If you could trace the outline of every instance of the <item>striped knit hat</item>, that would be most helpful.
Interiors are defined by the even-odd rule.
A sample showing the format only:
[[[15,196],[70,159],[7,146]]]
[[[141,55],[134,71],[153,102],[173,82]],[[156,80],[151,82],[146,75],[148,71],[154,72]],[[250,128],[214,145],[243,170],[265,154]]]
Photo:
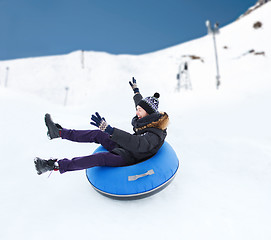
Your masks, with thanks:
[[[147,97],[141,100],[138,104],[140,106],[149,114],[150,114],[154,113],[158,111],[159,100],[157,99],[161,96],[160,95],[159,93],[155,93],[152,97]]]

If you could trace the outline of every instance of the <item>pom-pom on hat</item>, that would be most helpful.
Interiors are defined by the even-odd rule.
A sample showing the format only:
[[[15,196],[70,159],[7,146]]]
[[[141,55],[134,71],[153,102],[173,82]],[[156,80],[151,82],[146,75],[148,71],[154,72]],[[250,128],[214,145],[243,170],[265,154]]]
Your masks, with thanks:
[[[147,97],[141,100],[138,104],[140,106],[149,114],[150,114],[154,113],[158,111],[159,100],[157,99],[161,96],[160,95],[159,93],[155,93],[152,97]]]

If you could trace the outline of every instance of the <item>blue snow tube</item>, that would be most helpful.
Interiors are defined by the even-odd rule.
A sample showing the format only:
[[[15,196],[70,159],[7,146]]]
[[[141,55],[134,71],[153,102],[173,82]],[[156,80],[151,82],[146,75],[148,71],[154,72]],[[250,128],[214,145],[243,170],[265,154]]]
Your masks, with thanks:
[[[96,190],[106,196],[119,199],[135,199],[147,197],[165,188],[173,179],[179,167],[179,162],[175,152],[168,142],[164,142],[164,143],[157,153],[151,158],[143,162],[129,166],[121,167],[94,167],[86,170],[86,174],[89,181]],[[95,153],[107,151],[106,149],[100,146],[93,152]]]

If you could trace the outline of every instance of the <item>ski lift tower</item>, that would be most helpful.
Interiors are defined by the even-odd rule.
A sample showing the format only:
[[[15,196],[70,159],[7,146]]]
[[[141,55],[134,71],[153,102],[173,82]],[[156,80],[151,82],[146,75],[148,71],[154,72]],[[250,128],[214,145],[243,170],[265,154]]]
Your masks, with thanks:
[[[208,34],[212,34],[213,38],[214,48],[215,52],[216,66],[217,73],[216,78],[216,88],[218,89],[221,83],[220,81],[219,66],[218,61],[218,57],[216,43],[216,34],[219,34],[219,24],[217,23],[214,24],[214,27],[211,27],[211,24],[209,20],[206,21],[206,25],[208,32]]]
[[[192,87],[189,74],[188,66],[188,62],[186,61],[184,62],[182,62],[179,66],[179,70],[177,76],[177,85],[176,90],[179,92],[181,88],[183,88],[187,90],[192,90]]]

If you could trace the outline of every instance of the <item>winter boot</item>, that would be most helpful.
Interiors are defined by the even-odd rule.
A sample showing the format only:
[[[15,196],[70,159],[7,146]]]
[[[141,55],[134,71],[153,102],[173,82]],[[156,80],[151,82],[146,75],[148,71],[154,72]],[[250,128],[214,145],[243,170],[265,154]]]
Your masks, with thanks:
[[[50,114],[46,113],[48,114],[45,114],[45,123],[48,129],[48,130],[47,134],[50,139],[59,138],[61,133],[62,128],[59,124],[55,124],[52,120]]]
[[[56,159],[52,159],[46,160],[36,157],[38,158],[35,158],[34,162],[36,170],[37,170],[37,174],[40,175],[48,171],[58,170],[58,167],[54,164],[58,161]]]

